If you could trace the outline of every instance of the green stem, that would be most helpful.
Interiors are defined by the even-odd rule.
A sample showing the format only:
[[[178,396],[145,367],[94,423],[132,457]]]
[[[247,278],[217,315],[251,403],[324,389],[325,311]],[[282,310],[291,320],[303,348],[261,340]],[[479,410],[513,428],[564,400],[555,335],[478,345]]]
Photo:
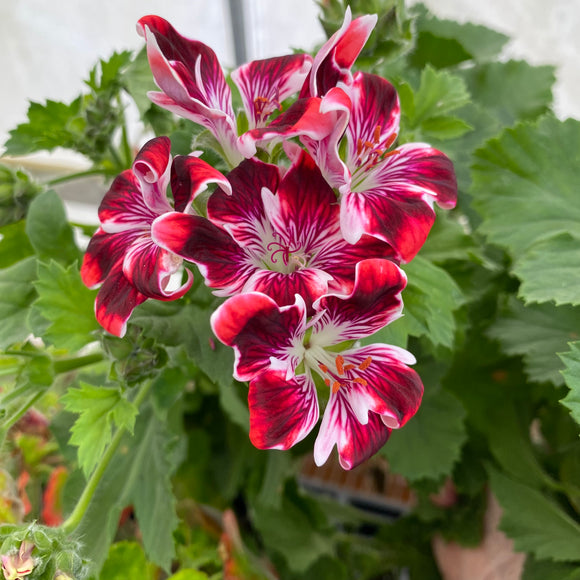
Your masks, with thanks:
[[[101,353],[94,353],[88,355],[54,361],[53,365],[55,373],[59,374],[72,371],[95,363],[100,362],[104,359],[104,355]]]
[[[46,390],[43,389],[32,396],[29,400],[25,402],[19,410],[12,414],[12,416],[6,421],[2,424],[2,429],[7,432],[19,419],[23,417],[30,408],[45,394]]]
[[[125,160],[126,167],[130,167],[133,161],[133,156],[129,142],[128,137],[127,127],[125,115],[123,115],[122,131],[121,136],[121,144]],[[118,104],[121,109],[123,108],[123,104],[119,95],[117,99]]]
[[[119,428],[116,432],[99,463],[91,475],[84,490],[73,511],[61,527],[66,534],[71,534],[79,525],[93,497],[97,487],[101,480],[111,460],[115,454],[125,433],[125,428]],[[152,385],[152,381],[147,381],[141,388],[133,402],[138,409],[147,396]]]
[[[118,171],[122,171],[128,167],[123,160],[120,155],[116,148],[110,143],[108,149],[110,153],[114,163]]]
[[[103,169],[94,169],[90,170],[68,174],[60,177],[55,178],[46,182],[46,185],[51,186],[86,177],[97,175],[101,175],[106,176],[111,174],[110,171]]]

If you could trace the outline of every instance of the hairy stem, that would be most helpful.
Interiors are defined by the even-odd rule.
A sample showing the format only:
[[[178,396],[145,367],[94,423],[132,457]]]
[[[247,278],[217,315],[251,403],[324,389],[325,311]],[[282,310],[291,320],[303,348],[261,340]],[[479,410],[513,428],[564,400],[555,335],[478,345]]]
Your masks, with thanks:
[[[73,511],[61,527],[68,534],[72,533],[79,525],[93,497],[97,487],[103,476],[111,460],[115,454],[125,433],[125,428],[118,428],[110,443],[99,463],[91,475],[84,490]],[[135,405],[138,409],[147,396],[152,385],[152,381],[147,381],[140,389],[134,401]]]

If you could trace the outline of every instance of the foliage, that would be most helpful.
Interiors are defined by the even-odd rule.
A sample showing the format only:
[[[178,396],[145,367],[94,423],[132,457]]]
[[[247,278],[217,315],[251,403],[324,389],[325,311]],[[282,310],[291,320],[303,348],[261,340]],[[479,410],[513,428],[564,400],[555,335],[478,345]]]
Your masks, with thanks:
[[[402,0],[358,0],[349,3],[354,15],[377,12],[379,21],[355,67],[388,77],[399,91],[402,112],[400,143],[427,141],[454,161],[459,187],[459,207],[445,216],[441,211],[419,256],[405,265],[404,316],[362,342],[388,342],[412,351],[426,391],[419,412],[403,429],[394,432],[375,462],[358,468],[357,477],[369,487],[381,484],[387,463],[391,474],[404,475],[416,501],[403,507],[395,498],[373,495],[370,508],[358,490],[322,481],[325,470],[308,471],[312,435],[289,451],[259,451],[250,444],[247,386],[232,379],[233,352],[212,338],[209,314],[220,304],[196,270],[193,288],[177,302],[148,301],[136,308],[123,339],[107,335],[94,320],[95,291],[85,288],[79,272],[84,246],[57,193],[23,171],[0,166],[0,434],[2,466],[0,473],[0,516],[12,520],[0,526],[0,554],[16,554],[23,541],[34,541],[35,570],[26,578],[52,580],[58,570],[74,578],[212,579],[393,578],[406,569],[414,580],[440,577],[430,546],[435,535],[475,547],[481,540],[488,487],[502,506],[501,529],[527,557],[522,578],[580,579],[580,194],[580,123],[558,120],[551,111],[554,68],[498,59],[508,37],[484,27],[435,18],[423,6],[405,7]],[[30,103],[27,121],[11,131],[5,153],[18,155],[64,147],[87,156],[93,172],[111,178],[131,165],[133,156],[127,135],[124,103],[131,98],[148,130],[172,137],[173,154],[188,153],[193,144],[213,166],[224,167],[207,133],[152,104],[144,95],[155,87],[144,50],[116,53],[91,69],[83,92],[70,102]],[[321,23],[329,36],[342,24],[347,1],[321,1]],[[64,466],[67,474],[57,502],[47,491],[56,466]],[[53,507],[62,504],[62,523],[53,529],[45,525],[43,506]]]

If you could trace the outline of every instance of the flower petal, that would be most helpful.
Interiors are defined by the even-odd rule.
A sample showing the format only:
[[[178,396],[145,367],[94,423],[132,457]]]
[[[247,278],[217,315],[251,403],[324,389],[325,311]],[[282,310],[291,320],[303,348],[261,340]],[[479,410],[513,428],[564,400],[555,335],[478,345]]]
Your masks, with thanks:
[[[288,449],[308,435],[318,420],[319,412],[316,390],[313,382],[303,375],[287,380],[284,371],[270,371],[262,374],[250,382],[249,392],[250,430],[250,438],[255,447],[262,449]]]
[[[153,223],[151,233],[153,240],[161,247],[185,259],[196,263],[205,279],[207,286],[218,290],[215,294],[221,296],[228,296],[242,291],[251,275],[256,271],[243,248],[238,245],[226,231],[204,218],[196,216],[174,212],[162,215]]]
[[[201,193],[206,190],[210,183],[216,183],[226,194],[231,195],[231,185],[225,176],[202,159],[190,155],[188,156],[178,156],[174,159],[171,174],[171,186],[175,204],[176,211],[183,212],[190,212],[193,200]]]
[[[290,375],[299,364],[303,353],[302,339],[304,335],[306,323],[306,312],[304,301],[297,295],[295,305],[279,307],[273,299],[261,293],[253,292],[234,296],[225,301],[211,316],[212,329],[219,340],[235,350],[234,378],[243,381],[253,379],[266,370],[271,368],[285,371]]]
[[[337,393],[332,393],[325,410],[317,438],[314,445],[314,458],[316,465],[321,466],[326,462],[334,446],[337,446],[340,464],[344,469],[349,470],[357,466],[376,453],[387,441],[391,431],[381,420],[379,416],[373,413],[369,415],[369,421],[363,425],[358,421],[346,396],[340,389]]]
[[[312,139],[319,140],[329,135],[336,125],[339,113],[334,110],[327,112],[321,111],[321,98],[298,99],[285,113],[279,116],[266,127],[253,129],[240,136],[238,140],[238,149],[247,159],[256,154],[257,145],[276,140],[288,139],[297,136],[306,136]]]
[[[116,177],[101,202],[98,213],[102,229],[107,232],[114,233],[123,231],[148,229],[149,225],[158,215],[145,204],[140,182],[132,170],[125,170]]]
[[[260,201],[261,193],[264,188],[274,192],[278,189],[280,179],[279,168],[274,165],[268,164],[252,159],[243,162],[228,174],[228,179],[231,185],[232,194],[228,195],[221,189],[216,190],[209,199],[207,210],[209,219],[214,223],[224,228],[242,246],[255,246],[264,236],[264,230],[265,214],[263,205]]]
[[[345,373],[345,393],[359,421],[364,424],[370,412],[380,415],[384,424],[391,428],[400,428],[417,412],[423,395],[423,384],[418,374],[406,365],[414,364],[415,360],[411,354],[403,349],[390,345],[374,344],[367,346],[348,350],[341,352],[345,365],[353,365],[355,368]],[[353,378],[359,379],[357,383]]]
[[[312,58],[305,54],[291,55],[260,60],[256,60],[243,65],[232,72],[231,77],[239,89],[248,119],[250,129],[264,126],[268,117],[274,110],[281,109],[281,103],[290,96],[300,90],[312,64]]]
[[[132,169],[140,184],[140,188],[145,205],[154,213],[159,214],[172,210],[167,198],[166,191],[169,180],[171,161],[170,151],[171,143],[168,137],[158,137],[147,142],[138,153],[133,164]]]
[[[155,81],[166,97],[153,96],[154,103],[173,110],[210,130],[222,145],[228,157],[228,153],[238,154],[235,150],[236,129],[230,91],[214,51],[205,44],[182,36],[165,20],[157,16],[145,16],[138,21],[137,32],[146,39],[148,59]]]
[[[354,340],[369,336],[387,324],[400,317],[402,309],[401,293],[406,284],[406,274],[390,260],[376,259],[367,259],[356,264],[355,286],[349,295],[329,294],[318,299],[314,304],[314,309],[322,314],[314,326],[310,343],[324,347],[350,340]]]
[[[158,247],[148,234],[137,237],[127,249],[123,261],[123,272],[128,281],[141,293],[147,297],[165,301],[178,299],[184,295],[190,288],[193,282],[193,274],[187,269],[187,281],[174,290],[168,290],[167,287],[171,276],[180,270],[182,260],[173,253]]]
[[[364,15],[352,21],[351,10],[347,7],[343,24],[320,49],[314,59],[311,72],[300,96],[321,96],[325,94],[340,82],[350,84],[352,78],[350,70],[369,37],[377,21],[377,15]]]
[[[114,335],[122,338],[126,332],[127,322],[134,308],[145,301],[148,298],[142,294],[127,280],[122,271],[121,264],[117,264],[108,274],[99,290],[95,303],[95,315],[98,322],[105,330]]]

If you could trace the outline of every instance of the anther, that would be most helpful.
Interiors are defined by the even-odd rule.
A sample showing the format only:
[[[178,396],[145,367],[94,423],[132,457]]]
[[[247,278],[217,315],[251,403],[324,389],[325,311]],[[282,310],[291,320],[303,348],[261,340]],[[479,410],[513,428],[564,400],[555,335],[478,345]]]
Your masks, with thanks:
[[[367,382],[364,378],[358,377],[354,377],[356,378],[351,379],[355,382],[362,385],[363,386],[367,386],[368,383]]]
[[[394,143],[397,138],[397,133],[394,133],[390,135],[390,136],[387,140],[384,145],[384,148],[387,149]]]
[[[320,370],[324,373],[328,373],[328,367],[322,363],[319,363],[319,366]]]
[[[372,361],[372,357],[370,356],[369,356],[358,366],[359,370],[366,370],[370,365]]]
[[[324,378],[324,382],[327,387],[330,387],[331,383],[330,379],[328,378]]]
[[[334,381],[334,382],[332,385],[332,391],[335,395],[337,393],[341,386],[341,385],[338,381]]]
[[[380,136],[381,130],[381,126],[379,125],[377,125],[374,130],[373,137],[375,143],[378,144]]]
[[[348,364],[344,366],[344,371],[347,372],[352,370],[356,368],[356,365],[352,364]]]
[[[336,365],[337,371],[339,375],[343,375],[344,373],[344,359],[342,355],[337,355],[335,363],[336,363]]]

